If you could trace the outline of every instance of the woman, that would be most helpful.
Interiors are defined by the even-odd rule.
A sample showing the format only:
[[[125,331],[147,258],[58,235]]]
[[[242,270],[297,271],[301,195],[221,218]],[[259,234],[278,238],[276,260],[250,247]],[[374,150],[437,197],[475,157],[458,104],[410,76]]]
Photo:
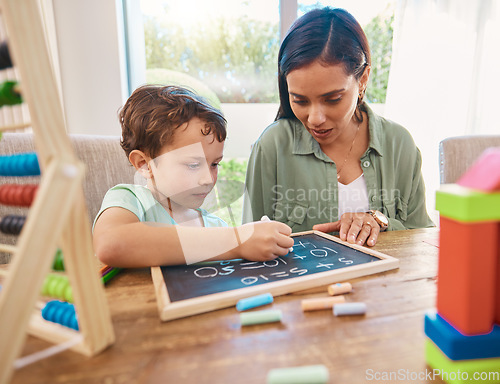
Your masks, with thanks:
[[[243,221],[248,222],[266,215],[273,219],[288,224],[294,232],[313,229],[328,232],[339,232],[341,239],[351,243],[375,245],[380,230],[395,230],[434,226],[425,209],[425,189],[421,171],[421,155],[410,134],[401,126],[376,115],[363,100],[370,75],[371,58],[366,36],[357,21],[345,10],[326,7],[308,12],[294,23],[280,47],[278,66],[280,105],[276,121],[265,130],[252,149],[246,179],[248,195],[245,200]]]

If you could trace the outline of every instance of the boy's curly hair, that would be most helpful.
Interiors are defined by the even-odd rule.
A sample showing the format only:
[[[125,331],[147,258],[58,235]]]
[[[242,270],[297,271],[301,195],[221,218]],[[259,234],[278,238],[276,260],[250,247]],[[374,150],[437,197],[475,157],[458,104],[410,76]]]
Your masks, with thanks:
[[[163,146],[171,142],[176,129],[185,123],[196,117],[205,122],[205,126],[201,133],[205,135],[213,134],[220,143],[226,139],[226,121],[221,112],[212,106],[202,97],[187,89],[176,86],[144,85],[135,90],[124,105],[119,111],[119,119],[122,129],[122,136],[121,145],[127,156],[134,150],[140,150],[152,158],[156,157]]]

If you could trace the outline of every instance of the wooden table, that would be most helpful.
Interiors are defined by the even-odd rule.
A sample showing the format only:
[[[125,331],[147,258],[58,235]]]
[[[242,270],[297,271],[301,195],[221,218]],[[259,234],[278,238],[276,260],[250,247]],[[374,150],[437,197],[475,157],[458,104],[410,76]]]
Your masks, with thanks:
[[[330,310],[303,313],[299,302],[304,298],[325,296],[325,290],[321,293],[291,294],[275,298],[274,307],[283,311],[283,322],[243,327],[239,325],[239,314],[234,307],[163,323],[159,320],[153,286],[149,269],[125,270],[112,280],[106,289],[116,335],[116,343],[98,356],[88,358],[74,352],[67,351],[15,371],[11,383],[86,383],[163,383],[226,383],[230,384],[265,383],[268,371],[274,368],[318,364],[324,364],[330,371],[330,382],[346,384],[381,383],[383,374],[401,375],[400,380],[391,382],[420,383],[441,381],[420,380],[415,376],[432,370],[426,366],[424,352],[424,313],[435,306],[438,248],[433,244],[438,236],[437,228],[382,233],[374,249],[400,259],[400,269],[352,280],[354,291],[346,297],[347,301],[364,301],[367,305],[367,316],[334,317]],[[51,345],[29,335],[22,355],[35,352]]]

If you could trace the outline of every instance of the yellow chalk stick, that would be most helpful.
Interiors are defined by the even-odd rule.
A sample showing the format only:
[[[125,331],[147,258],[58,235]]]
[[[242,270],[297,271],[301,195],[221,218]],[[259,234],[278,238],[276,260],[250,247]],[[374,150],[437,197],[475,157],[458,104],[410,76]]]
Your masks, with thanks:
[[[352,291],[352,285],[349,283],[338,283],[328,286],[328,293],[333,296],[348,293]]]
[[[334,297],[325,297],[319,298],[305,299],[301,301],[302,311],[311,311],[318,310],[331,309],[335,304],[344,303],[346,298],[343,296],[336,296]]]

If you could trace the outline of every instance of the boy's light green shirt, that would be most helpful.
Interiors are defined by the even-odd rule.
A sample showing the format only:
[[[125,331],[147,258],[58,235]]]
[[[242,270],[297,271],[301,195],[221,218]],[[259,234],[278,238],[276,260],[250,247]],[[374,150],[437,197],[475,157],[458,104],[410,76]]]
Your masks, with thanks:
[[[310,230],[314,224],[338,221],[338,186],[336,165],[321,149],[317,141],[310,135],[298,120],[280,119],[267,128],[254,145],[249,161],[246,177],[247,193],[244,203],[243,222],[255,221],[266,215],[270,218],[288,224],[294,232]],[[370,140],[369,147],[360,160],[367,186],[370,209],[382,211],[389,219],[389,230],[409,229],[434,226],[426,211],[424,182],[421,172],[421,155],[408,131],[401,126],[377,115],[365,104],[368,116]]]
[[[120,184],[109,189],[104,198],[100,209],[94,221],[94,225],[101,213],[108,208],[113,207],[120,207],[128,210],[136,215],[141,222],[152,222],[173,225],[177,224],[167,211],[154,197],[150,190],[145,186],[129,184]],[[203,209],[199,208],[205,227],[227,227],[225,221]]]

